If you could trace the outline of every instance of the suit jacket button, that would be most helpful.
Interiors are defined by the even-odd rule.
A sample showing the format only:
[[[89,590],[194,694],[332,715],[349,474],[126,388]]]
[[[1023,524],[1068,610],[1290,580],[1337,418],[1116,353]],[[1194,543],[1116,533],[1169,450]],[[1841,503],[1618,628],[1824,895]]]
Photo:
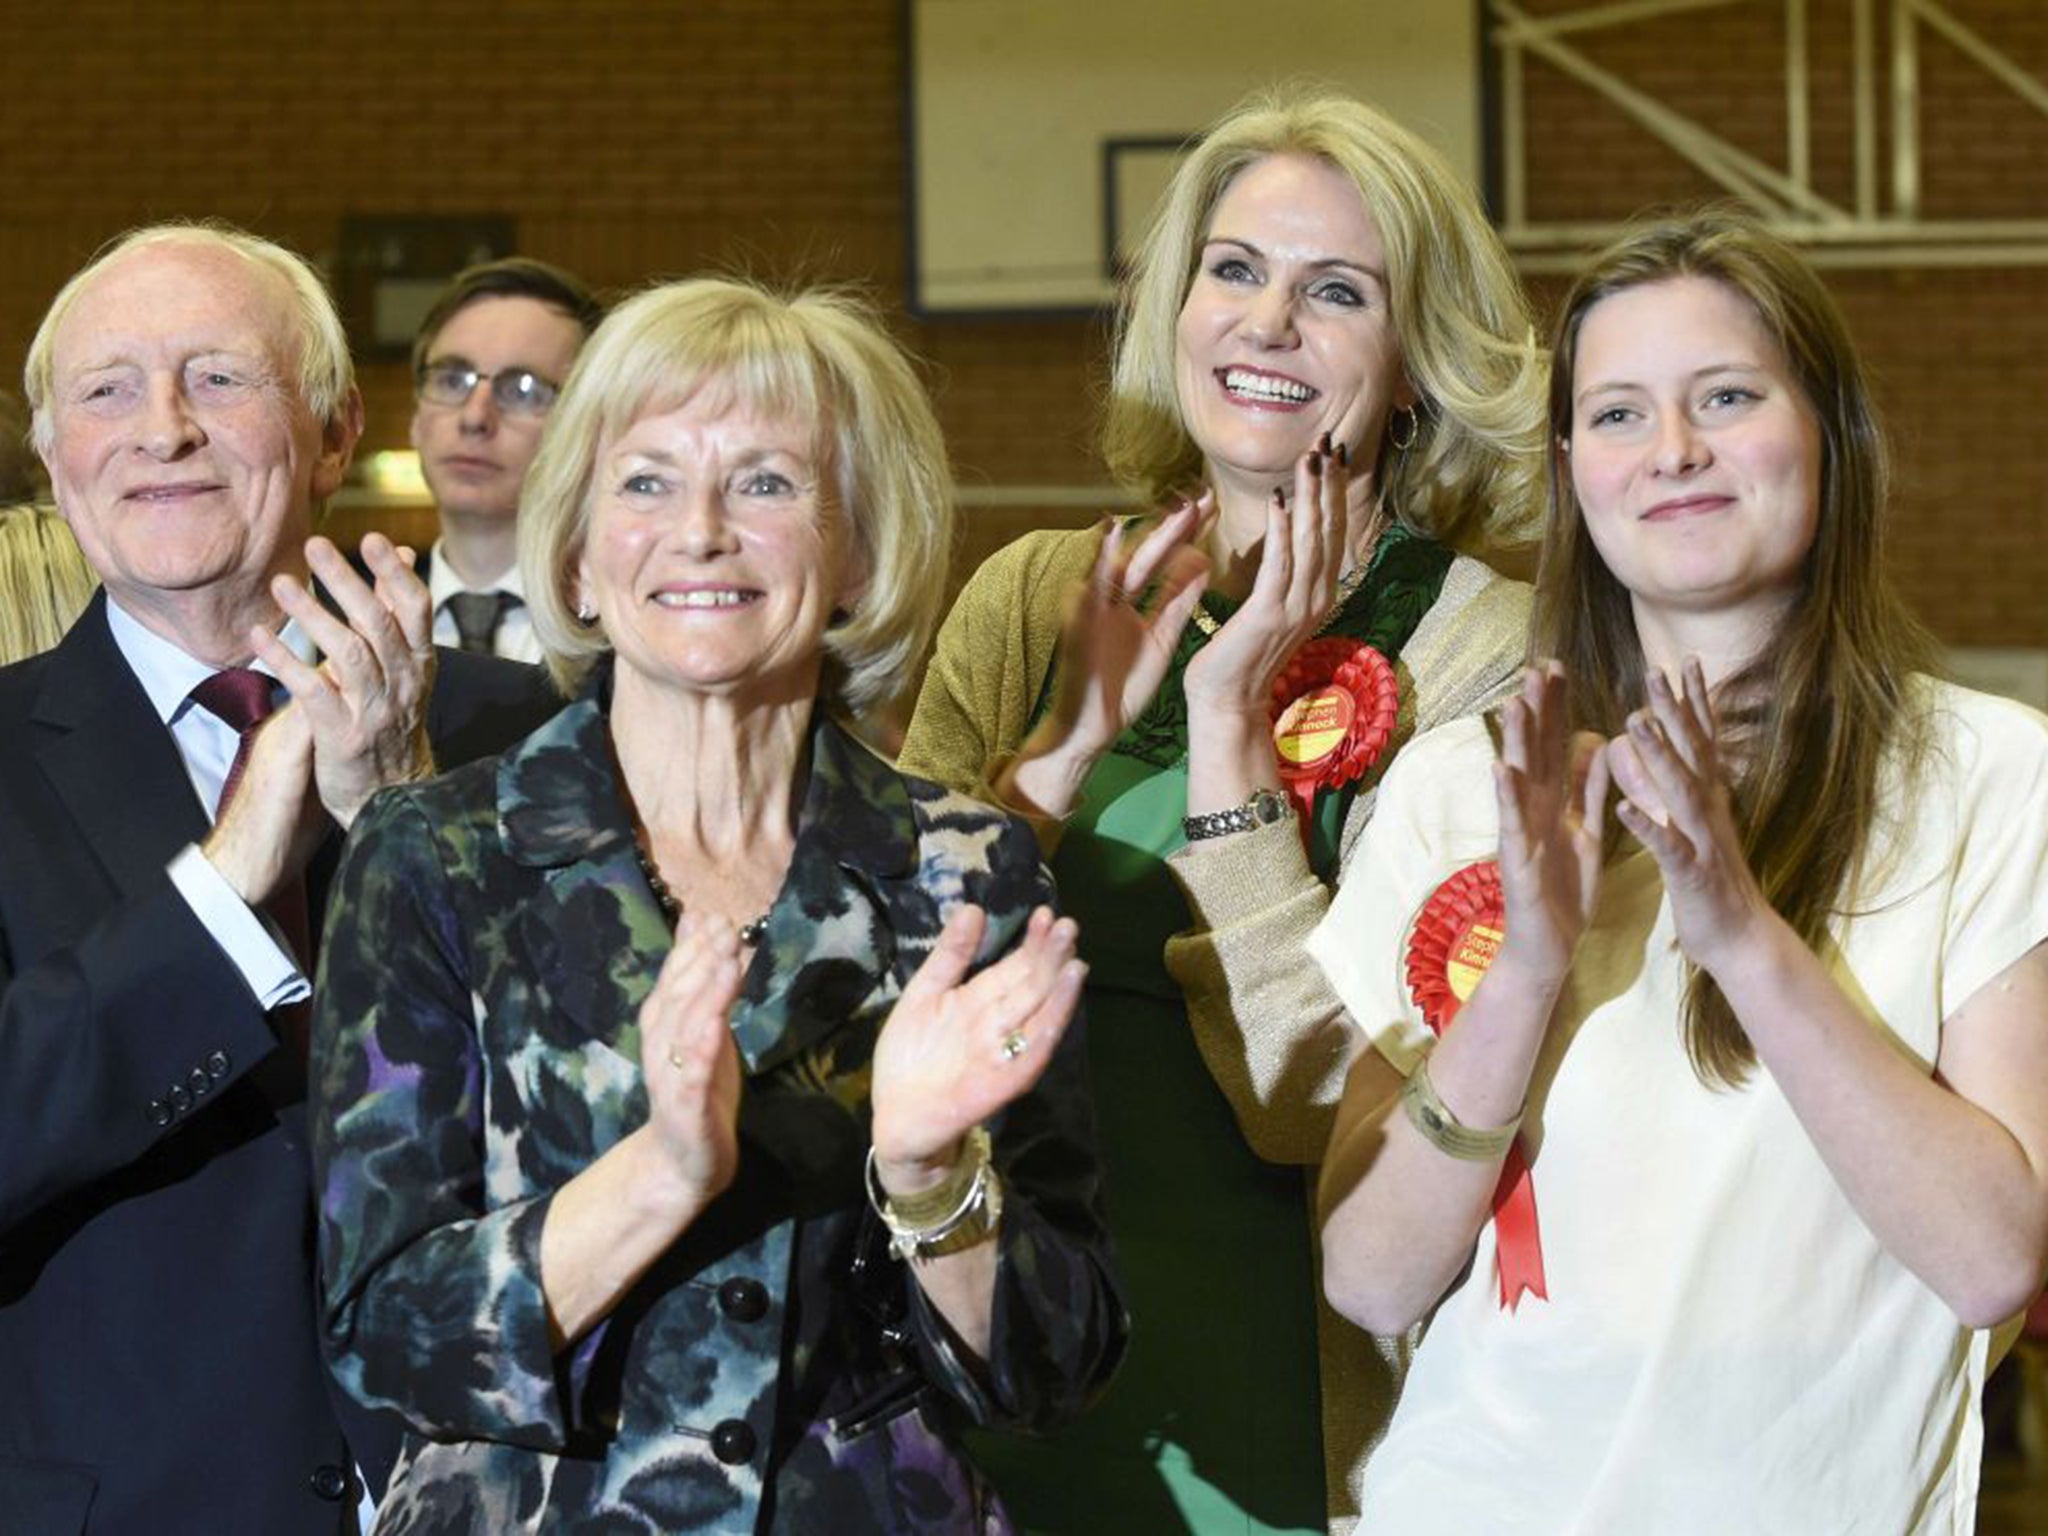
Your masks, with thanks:
[[[225,1078],[231,1069],[231,1059],[226,1051],[216,1050],[208,1055],[204,1064],[207,1075],[216,1081]]]
[[[175,1113],[182,1115],[192,1108],[192,1095],[182,1084],[173,1086],[165,1097]]]
[[[194,1098],[202,1097],[211,1090],[213,1081],[203,1069],[195,1067],[188,1073],[187,1084]]]
[[[738,1323],[750,1323],[758,1321],[769,1311],[769,1300],[765,1285],[749,1277],[734,1277],[722,1282],[717,1291],[718,1303],[726,1317]]]
[[[728,1419],[717,1424],[711,1432],[711,1446],[714,1456],[724,1464],[738,1464],[751,1460],[756,1450],[756,1436],[748,1424],[738,1419]]]
[[[330,1502],[339,1502],[348,1491],[349,1479],[347,1472],[342,1467],[332,1464],[319,1464],[309,1476],[309,1485],[313,1493],[321,1499]]]
[[[147,1115],[153,1125],[160,1127],[167,1126],[173,1118],[172,1111],[163,1099],[152,1099],[147,1107]]]

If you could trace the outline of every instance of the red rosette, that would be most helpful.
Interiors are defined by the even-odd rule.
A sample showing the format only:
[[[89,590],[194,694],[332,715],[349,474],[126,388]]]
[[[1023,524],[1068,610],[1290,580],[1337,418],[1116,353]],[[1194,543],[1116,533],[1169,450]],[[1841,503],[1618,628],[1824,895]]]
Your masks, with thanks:
[[[1392,665],[1376,648],[1356,639],[1332,637],[1308,641],[1289,661],[1273,683],[1270,707],[1279,777],[1305,820],[1318,791],[1355,782],[1377,763],[1392,737],[1398,716],[1398,682]]]
[[[1458,870],[1435,889],[1414,922],[1408,944],[1404,971],[1410,993],[1432,1031],[1440,1035],[1470,995],[1497,951],[1504,932],[1504,900],[1498,865],[1490,859]]]
[[[1505,929],[1504,897],[1498,864],[1489,859],[1460,869],[1442,882],[1425,902],[1411,929],[1405,959],[1405,977],[1412,997],[1432,1032],[1441,1036],[1497,955]],[[1531,1171],[1519,1141],[1508,1149],[1492,1201],[1500,1304],[1512,1313],[1525,1293],[1548,1299]]]

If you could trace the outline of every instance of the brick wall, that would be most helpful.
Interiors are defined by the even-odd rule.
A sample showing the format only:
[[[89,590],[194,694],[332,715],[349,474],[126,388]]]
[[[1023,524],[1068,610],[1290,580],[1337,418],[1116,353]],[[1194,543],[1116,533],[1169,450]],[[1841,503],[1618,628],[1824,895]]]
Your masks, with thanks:
[[[139,221],[198,213],[226,217],[328,258],[344,212],[516,214],[522,247],[612,288],[711,266],[867,282],[900,315],[904,272],[903,27],[900,0],[585,0],[576,6],[520,0],[439,0],[423,7],[386,0],[304,0],[286,8],[258,0],[163,6],[139,0],[82,0],[77,5],[29,7],[8,22],[9,89],[0,93],[0,144],[7,145],[7,196],[0,203],[0,373],[14,389],[25,344],[55,287],[107,236]],[[964,480],[985,483],[1098,481],[1087,447],[1094,395],[1095,329],[1082,323],[903,325],[904,335],[926,359]],[[403,365],[365,366],[369,449],[403,446],[410,403]],[[975,518],[971,549],[983,552],[1030,523],[1031,512],[1006,508]]]
[[[64,276],[108,233],[153,217],[215,213],[327,256],[344,212],[516,214],[523,248],[613,287],[715,264],[869,281],[891,306],[902,301],[904,208],[901,0],[588,0],[573,6],[527,0],[351,0],[228,0],[168,7],[139,0],[80,0],[11,15],[0,117],[8,190],[0,211],[0,367],[11,380],[40,311]],[[2048,466],[2036,412],[2048,395],[2048,269],[1839,273],[1836,283],[1869,350],[1906,448],[1900,572],[1937,627],[1959,642],[2048,645],[2048,548],[2035,532]],[[1080,322],[904,323],[903,334],[925,358],[963,479],[973,484],[1099,481],[1088,443],[1100,382],[1100,327]],[[1779,6],[1766,0],[1646,23],[1587,45],[1605,63],[1773,161],[1782,154]],[[2003,93],[1944,42],[1924,42],[1929,212],[2028,215],[2048,213],[2048,121]],[[1529,166],[1534,210],[1613,213],[1709,188],[1574,84],[1532,65],[1527,86],[1538,131]],[[1835,83],[1815,98],[1817,176],[1846,196],[1849,158],[1826,141],[1847,123],[1845,55],[1826,40],[1848,0],[1811,0],[1816,58]],[[2048,8],[2029,0],[1947,0],[1956,13],[2048,79]],[[371,448],[401,446],[409,403],[402,366],[366,367]],[[970,513],[970,555],[1037,521],[1078,515],[986,508]]]
[[[1895,567],[1906,592],[1946,640],[1967,645],[2048,646],[2048,438],[2039,421],[2048,397],[2048,267],[2008,266],[1828,271],[1873,373],[1899,450]],[[1750,0],[1573,37],[1590,60],[1771,165],[1786,165],[1784,8],[1774,0]],[[2048,218],[2048,119],[1997,83],[1951,43],[1923,27],[1918,31],[1922,216],[1952,219]],[[1662,202],[1717,195],[1721,189],[1584,85],[1552,67],[1531,62],[1524,82],[1531,126],[1527,168],[1530,217],[1555,220],[1623,218]],[[1813,180],[1816,190],[1845,208],[1855,203],[1848,0],[1809,0]],[[2035,0],[1943,0],[1949,12],[2042,82],[2048,82],[2048,7]],[[1889,102],[1882,68],[1891,51],[1888,5],[1874,5],[1880,196],[1889,210]],[[1531,0],[1524,8],[1537,15],[1578,8],[1578,0]],[[1540,299],[1553,302],[1562,284],[1534,284]]]

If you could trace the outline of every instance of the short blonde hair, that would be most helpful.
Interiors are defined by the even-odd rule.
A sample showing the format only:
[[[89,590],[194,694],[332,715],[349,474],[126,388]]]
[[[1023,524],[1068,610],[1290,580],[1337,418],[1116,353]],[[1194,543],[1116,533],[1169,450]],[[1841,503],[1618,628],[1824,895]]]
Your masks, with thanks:
[[[60,515],[52,508],[31,504],[0,507],[0,664],[9,664],[50,649],[62,638],[90,600],[99,582]]]
[[[69,311],[90,281],[112,261],[132,251],[157,245],[180,244],[228,252],[283,280],[291,296],[298,341],[298,391],[313,417],[324,426],[332,423],[355,391],[353,368],[343,326],[323,279],[304,258],[280,245],[220,221],[182,221],[157,224],[132,230],[110,241],[60,289],[31,341],[24,370],[25,393],[32,416],[32,439],[38,452],[47,457],[55,436],[50,413],[54,339]]]
[[[940,428],[910,361],[863,302],[842,291],[814,289],[785,294],[739,279],[695,278],[652,288],[618,306],[595,332],[571,372],[525,482],[518,521],[520,566],[535,629],[558,685],[572,691],[609,644],[601,631],[574,616],[575,569],[587,534],[595,460],[602,440],[620,434],[643,414],[678,403],[707,383],[727,388],[739,408],[815,424],[821,467],[833,477],[867,581],[853,612],[835,618],[826,635],[825,698],[856,714],[905,690],[939,616],[956,525],[953,486]]]
[[[1395,511],[1411,525],[1453,543],[1518,542],[1533,536],[1541,518],[1545,367],[1523,292],[1504,249],[1472,190],[1431,147],[1390,118],[1350,97],[1291,84],[1253,94],[1213,126],[1183,159],[1138,253],[1119,308],[1111,391],[1101,444],[1110,472],[1148,502],[1160,503],[1201,479],[1202,455],[1187,431],[1176,389],[1177,325],[1218,200],[1241,170],[1274,154],[1310,156],[1346,174],[1357,188],[1384,245],[1392,321],[1407,375],[1418,394],[1415,437],[1403,452],[1383,445],[1379,481]]]

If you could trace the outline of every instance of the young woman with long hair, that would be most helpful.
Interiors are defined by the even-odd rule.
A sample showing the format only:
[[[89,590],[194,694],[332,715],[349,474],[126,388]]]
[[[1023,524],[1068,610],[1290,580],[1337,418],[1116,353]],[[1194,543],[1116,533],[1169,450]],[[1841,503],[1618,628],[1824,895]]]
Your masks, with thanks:
[[[1376,878],[1347,883],[1310,946],[1372,1042],[1355,1060],[1322,1184],[1327,1292],[1342,1312],[1382,1333],[1434,1314],[1364,1492],[1365,1530],[1424,1532],[1967,1531],[1974,1516],[1983,1380],[2048,1266],[2048,722],[2032,710],[1935,680],[1929,641],[1884,581],[1885,450],[1860,365],[1835,305],[1803,259],[1751,221],[1710,212],[1639,231],[1599,258],[1567,297],[1555,341],[1553,506],[1538,583],[1537,664],[1497,723],[1459,722],[1413,744],[1393,768],[1357,858]]]

